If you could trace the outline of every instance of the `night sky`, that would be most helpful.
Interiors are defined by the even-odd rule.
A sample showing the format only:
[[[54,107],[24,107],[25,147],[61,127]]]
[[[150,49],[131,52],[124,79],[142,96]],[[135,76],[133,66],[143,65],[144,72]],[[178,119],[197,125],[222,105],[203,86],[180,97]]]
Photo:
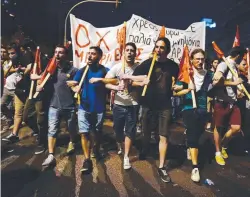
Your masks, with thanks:
[[[250,47],[250,0],[161,0],[122,0],[122,4],[116,10],[115,4],[97,3],[85,3],[75,8],[72,12],[75,16],[91,23],[97,27],[101,27],[114,26],[122,23],[130,18],[132,14],[137,14],[159,25],[164,25],[167,27],[179,29],[186,29],[191,23],[201,21],[202,18],[211,18],[217,23],[217,27],[213,29],[207,29],[207,42],[206,47],[209,51],[211,48],[210,41],[215,40],[225,51],[231,48],[234,39],[237,23],[240,27],[241,44]],[[51,46],[63,42],[64,22],[66,14],[71,7],[80,0],[2,0],[1,13],[1,34],[3,38],[9,38],[17,29],[20,24],[25,35],[30,37],[38,44]],[[70,24],[68,20],[68,40],[70,37]],[[10,17],[9,13],[13,13],[16,17]]]

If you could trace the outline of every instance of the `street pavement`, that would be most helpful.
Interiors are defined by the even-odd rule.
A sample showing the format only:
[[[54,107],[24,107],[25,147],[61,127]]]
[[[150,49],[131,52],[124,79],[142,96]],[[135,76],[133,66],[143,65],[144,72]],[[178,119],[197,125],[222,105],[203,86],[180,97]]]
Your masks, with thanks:
[[[77,143],[75,153],[69,156],[65,154],[69,137],[63,126],[57,145],[55,156],[57,160],[56,166],[51,168],[43,168],[41,164],[48,154],[34,155],[35,141],[35,137],[32,136],[29,128],[23,127],[20,132],[22,140],[18,143],[14,145],[9,145],[2,141],[1,148],[1,197],[79,197],[83,196],[90,197],[126,197],[158,197],[163,196],[174,197],[209,196],[228,197],[250,197],[250,158],[241,150],[242,138],[240,137],[235,138],[231,144],[229,156],[224,167],[217,165],[214,159],[214,148],[211,133],[204,133],[200,142],[201,146],[200,156],[201,168],[201,180],[199,184],[193,183],[190,178],[192,167],[191,162],[186,160],[186,156],[184,128],[181,121],[173,124],[171,128],[172,132],[167,159],[169,173],[172,179],[172,183],[163,183],[159,178],[157,171],[158,146],[153,140],[151,144],[151,150],[148,158],[144,161],[138,160],[138,150],[140,147],[140,140],[141,136],[138,132],[137,137],[131,152],[130,158],[132,165],[132,169],[128,171],[123,170],[122,164],[123,160],[122,156],[116,154],[115,140],[112,127],[112,122],[109,116],[105,121],[104,125],[103,148],[104,158],[99,160],[93,159],[94,168],[92,173],[87,175],[81,175],[80,170],[84,157],[83,157],[80,143]],[[205,179],[209,179],[213,181],[215,185],[209,185],[205,183]],[[4,133],[2,137],[8,134]]]

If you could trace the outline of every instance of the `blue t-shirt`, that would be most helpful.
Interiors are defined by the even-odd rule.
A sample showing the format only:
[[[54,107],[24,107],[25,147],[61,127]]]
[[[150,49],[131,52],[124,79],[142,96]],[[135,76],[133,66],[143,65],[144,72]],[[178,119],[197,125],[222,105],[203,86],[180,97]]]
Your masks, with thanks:
[[[195,94],[196,100],[197,108],[203,109],[207,109],[207,95],[209,84],[212,83],[212,74],[208,72],[204,78],[204,81],[202,85],[200,90],[197,93],[195,90]],[[183,96],[183,100],[182,111],[186,110],[193,109],[192,95],[190,90],[190,92],[186,94]],[[188,84],[180,81],[177,81],[176,85],[183,85],[183,89],[188,89]]]
[[[106,74],[106,68],[102,65],[98,65],[98,67],[94,69],[90,67],[84,80],[81,93],[81,99],[79,107],[79,109],[82,109],[88,112],[92,112],[101,113],[105,111],[106,97],[106,91],[105,84],[101,82],[93,83],[94,84],[89,83],[89,80],[94,77],[95,78],[104,78]],[[78,71],[74,77],[74,80],[80,82],[82,76],[85,69],[85,67]]]

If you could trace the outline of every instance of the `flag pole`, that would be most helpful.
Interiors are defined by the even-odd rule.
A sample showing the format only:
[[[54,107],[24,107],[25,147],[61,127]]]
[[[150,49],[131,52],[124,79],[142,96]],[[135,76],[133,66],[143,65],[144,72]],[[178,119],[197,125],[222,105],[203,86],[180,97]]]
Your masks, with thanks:
[[[42,88],[43,88],[45,84],[48,80],[51,75],[52,74],[48,73],[47,74],[45,78],[40,85]],[[37,98],[37,96],[38,96],[40,92],[36,92],[33,97],[33,98]]]
[[[221,55],[220,53],[221,57],[224,61],[228,67],[230,71],[235,78],[238,78],[238,74],[234,71],[231,65],[227,59],[225,57],[223,52],[221,51],[216,43],[213,41],[212,43],[215,48],[216,46],[218,50],[220,50],[221,53]],[[245,94],[248,98],[250,101],[250,95],[243,84],[240,84],[240,86],[244,92]]]
[[[153,69],[153,67],[154,67],[157,55],[158,54],[154,53],[153,57],[149,71],[149,74],[148,72],[147,78],[150,79]],[[148,85],[145,85],[143,89],[142,95],[140,96],[145,96]]]
[[[89,68],[88,64],[85,69],[79,84],[80,89],[81,88],[87,73]],[[78,97],[80,90],[74,94],[74,98],[78,98]]]
[[[38,58],[37,56],[41,54],[39,54],[39,48],[40,48],[38,45],[37,49],[36,54],[37,52],[36,56],[35,63],[34,61],[33,73],[36,73],[37,68]],[[34,79],[33,81],[32,79],[30,88],[29,97],[28,96],[29,100],[31,100],[33,96],[33,92],[35,83]]]

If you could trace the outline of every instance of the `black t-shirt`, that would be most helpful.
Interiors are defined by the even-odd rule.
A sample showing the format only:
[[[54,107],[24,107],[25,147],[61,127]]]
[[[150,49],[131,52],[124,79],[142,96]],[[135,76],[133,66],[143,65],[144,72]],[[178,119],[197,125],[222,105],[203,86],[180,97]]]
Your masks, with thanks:
[[[172,86],[172,77],[177,78],[179,71],[179,69],[178,64],[173,61],[167,58],[165,62],[158,62],[156,61],[150,78],[150,82],[147,88],[147,91],[145,96],[140,98],[140,104],[143,106],[155,109],[167,109],[171,108]],[[152,58],[145,61],[135,69],[133,75],[147,75],[149,71],[152,60]],[[140,90],[139,91],[140,96],[143,88],[138,88]]]

